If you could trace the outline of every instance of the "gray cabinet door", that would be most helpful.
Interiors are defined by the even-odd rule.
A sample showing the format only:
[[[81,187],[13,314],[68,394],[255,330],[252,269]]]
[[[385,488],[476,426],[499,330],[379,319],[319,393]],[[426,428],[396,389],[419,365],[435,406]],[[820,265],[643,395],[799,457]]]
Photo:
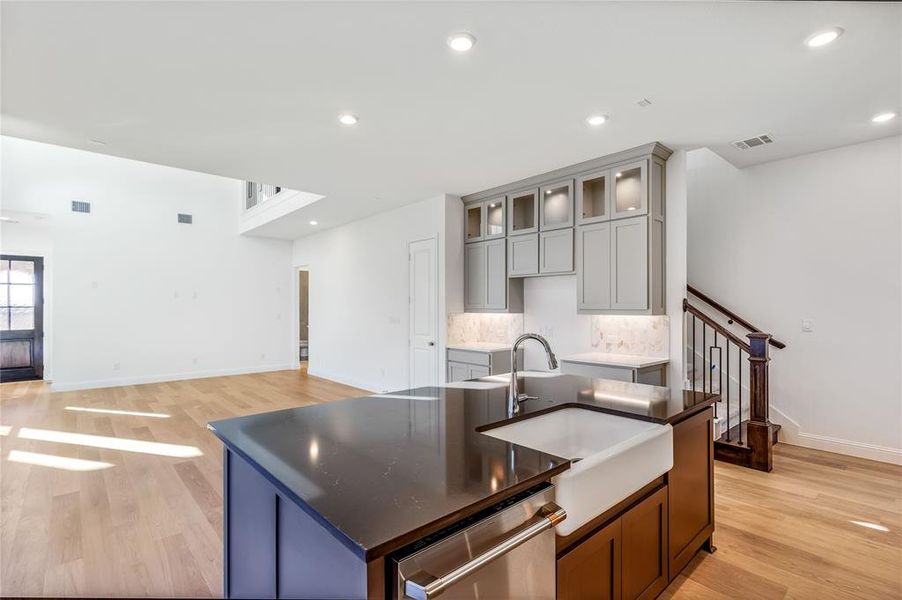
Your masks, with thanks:
[[[573,180],[562,180],[552,184],[541,186],[539,196],[539,220],[540,230],[544,231],[572,227],[574,222],[573,199]]]
[[[512,236],[508,238],[508,246],[509,266],[508,275],[512,277],[532,275],[538,274],[539,238],[539,234],[531,234],[527,235],[522,235]]]
[[[448,382],[452,382],[463,381],[469,378],[470,365],[449,361],[447,364],[447,378]]]
[[[575,186],[576,212],[576,224],[587,224],[608,221],[611,217],[611,182],[613,175],[609,168],[584,175],[577,178]]]
[[[486,264],[486,297],[485,308],[492,309],[507,309],[507,273],[506,258],[507,244],[505,239],[499,239],[485,242]]]
[[[643,216],[611,222],[612,272],[612,309],[648,310],[648,218]]]
[[[470,204],[465,207],[465,242],[475,242],[483,240],[485,235],[486,229],[485,221],[486,217],[485,204],[481,203]]]
[[[540,233],[539,262],[539,273],[564,273],[573,271],[573,228],[568,228]]]
[[[504,238],[506,230],[506,218],[505,197],[502,196],[484,201],[485,228],[484,229],[484,239],[488,240],[493,239]]]
[[[647,193],[648,184],[647,175],[647,160],[626,164],[613,168],[614,176],[612,183],[611,218],[613,219],[643,215],[648,212]]]
[[[539,230],[539,210],[538,189],[533,188],[507,195],[507,204],[508,234],[513,235],[533,233]]]
[[[487,290],[486,286],[487,280],[486,265],[486,245],[482,243],[465,244],[465,309],[477,309],[485,307]]]
[[[576,247],[577,267],[578,309],[587,310],[603,310],[611,308],[611,223],[598,223],[591,225],[578,227],[576,231]]]
[[[471,365],[469,368],[468,379],[472,379],[485,377],[490,375],[489,368],[485,366]]]

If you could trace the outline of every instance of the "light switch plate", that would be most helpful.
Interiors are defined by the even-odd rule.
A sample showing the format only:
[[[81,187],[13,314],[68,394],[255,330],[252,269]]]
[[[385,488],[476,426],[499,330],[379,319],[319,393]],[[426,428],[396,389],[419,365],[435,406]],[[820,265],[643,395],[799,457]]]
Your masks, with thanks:
[[[803,332],[814,332],[814,321],[811,319],[802,319],[801,328]]]

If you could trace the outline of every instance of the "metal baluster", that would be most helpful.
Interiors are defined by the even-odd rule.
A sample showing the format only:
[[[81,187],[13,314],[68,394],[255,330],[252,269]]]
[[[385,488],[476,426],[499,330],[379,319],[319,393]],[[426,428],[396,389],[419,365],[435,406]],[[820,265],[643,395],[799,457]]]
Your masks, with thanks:
[[[707,367],[705,363],[706,359],[707,350],[706,339],[706,328],[707,324],[703,321],[703,330],[702,334],[703,348],[702,359],[703,357],[703,365],[702,374],[703,372],[702,391],[704,392],[706,385],[706,381]]]
[[[742,430],[741,426],[742,420],[742,367],[743,363],[742,358],[742,347],[739,350],[739,375],[738,379],[739,383],[739,413],[740,417],[739,439],[739,443],[742,444],[743,443],[742,436]]]
[[[692,315],[692,395],[695,396],[695,375],[698,371],[695,370],[695,315]]]
[[[727,384],[726,397],[727,411],[728,417],[731,413],[730,398],[730,386],[731,388],[730,379],[730,345],[732,342],[728,338],[726,346],[727,378]],[[740,423],[741,421],[741,413],[740,415]],[[729,422],[728,425],[729,428]]]

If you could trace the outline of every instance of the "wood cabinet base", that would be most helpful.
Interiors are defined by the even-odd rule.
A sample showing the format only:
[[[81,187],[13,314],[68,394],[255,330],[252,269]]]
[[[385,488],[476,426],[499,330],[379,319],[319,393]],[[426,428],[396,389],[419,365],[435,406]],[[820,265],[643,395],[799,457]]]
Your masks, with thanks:
[[[598,517],[569,536],[557,538],[557,596],[559,600],[606,599],[631,600],[656,598],[680,572],[701,548],[713,553],[714,510],[713,497],[713,409],[708,408],[674,425],[674,465],[670,472]]]

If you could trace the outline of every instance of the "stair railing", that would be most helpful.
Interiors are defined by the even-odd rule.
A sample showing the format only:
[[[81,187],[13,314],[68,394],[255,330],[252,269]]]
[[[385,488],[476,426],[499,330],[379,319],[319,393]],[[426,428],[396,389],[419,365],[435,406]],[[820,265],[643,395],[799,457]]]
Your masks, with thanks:
[[[769,419],[768,366],[769,360],[768,349],[772,342],[770,334],[755,330],[747,335],[748,343],[684,299],[683,306],[687,336],[686,342],[690,352],[691,378],[690,388],[694,393],[699,385],[697,362],[700,356],[702,365],[701,374],[701,392],[721,394],[721,401],[715,405],[715,417],[726,421],[726,431],[721,435],[721,439],[743,450],[735,452],[724,452],[723,458],[759,470],[772,471],[773,449],[773,431]],[[747,371],[749,419],[743,432],[743,353],[747,358]],[[732,423],[733,401],[738,404],[737,423]],[[721,416],[718,404],[725,404],[725,415]],[[709,329],[713,334],[712,344],[707,343]],[[701,337],[701,355],[698,350],[698,337]],[[732,378],[736,365],[736,379]],[[701,323],[701,336],[697,329]],[[755,329],[744,323],[744,327]]]

